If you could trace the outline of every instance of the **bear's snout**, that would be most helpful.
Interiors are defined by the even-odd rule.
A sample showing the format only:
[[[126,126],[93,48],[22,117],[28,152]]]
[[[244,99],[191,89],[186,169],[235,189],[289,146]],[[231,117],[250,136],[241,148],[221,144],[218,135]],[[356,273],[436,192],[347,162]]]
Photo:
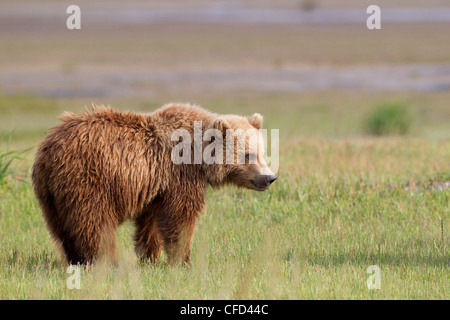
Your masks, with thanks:
[[[268,187],[278,178],[273,174],[269,175],[262,175],[258,176],[255,180],[252,181],[254,186],[257,188],[255,189],[262,191],[268,189]]]

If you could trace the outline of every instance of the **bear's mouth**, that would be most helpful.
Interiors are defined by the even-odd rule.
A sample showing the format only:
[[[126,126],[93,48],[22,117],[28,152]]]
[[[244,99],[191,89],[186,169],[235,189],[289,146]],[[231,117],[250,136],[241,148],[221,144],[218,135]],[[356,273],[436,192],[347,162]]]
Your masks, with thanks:
[[[251,180],[251,182],[254,188],[252,189],[259,191],[266,191],[270,185],[265,183],[262,185],[258,183],[254,180]]]

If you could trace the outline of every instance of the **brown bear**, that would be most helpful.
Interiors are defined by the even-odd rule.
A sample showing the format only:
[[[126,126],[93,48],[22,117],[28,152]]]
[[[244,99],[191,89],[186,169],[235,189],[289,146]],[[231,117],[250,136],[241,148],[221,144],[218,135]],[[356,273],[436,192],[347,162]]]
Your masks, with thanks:
[[[143,258],[158,262],[162,245],[166,252],[170,265],[183,261],[189,264],[190,248],[197,218],[205,207],[205,192],[207,185],[217,186],[231,184],[261,191],[266,190],[276,178],[265,161],[261,135],[257,132],[262,126],[262,117],[258,114],[248,117],[215,114],[199,107],[183,104],[168,104],[150,114],[120,112],[101,105],[79,115],[65,112],[60,119],[62,123],[54,128],[38,148],[32,170],[33,186],[48,227],[55,240],[61,244],[69,264],[88,264],[104,254],[115,260],[115,232],[118,226],[127,219],[132,219],[136,224],[135,243],[135,252]],[[233,155],[226,154],[226,161],[187,161],[179,163],[174,160],[173,148],[181,143],[172,137],[177,130],[195,136],[195,125],[202,124],[201,135],[211,128],[218,132],[222,146],[211,151],[226,152],[227,132],[235,128],[233,138],[246,148],[238,148],[239,143],[234,144]],[[193,160],[195,151],[192,146],[192,150],[182,150],[184,159]],[[201,140],[201,148],[216,143],[214,138]],[[245,152],[245,162],[229,161],[241,156]],[[257,152],[249,153],[251,143],[257,144]]]

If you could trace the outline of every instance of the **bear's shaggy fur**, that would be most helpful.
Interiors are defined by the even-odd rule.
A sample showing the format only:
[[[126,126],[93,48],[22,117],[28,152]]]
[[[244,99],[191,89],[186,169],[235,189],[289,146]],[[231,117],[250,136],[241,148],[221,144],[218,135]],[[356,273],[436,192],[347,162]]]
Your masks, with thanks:
[[[107,107],[94,107],[92,111],[81,114],[66,113],[61,117],[62,123],[54,128],[41,144],[37,151],[32,173],[33,186],[51,234],[61,245],[69,263],[90,263],[103,253],[115,260],[115,230],[126,219],[134,220],[136,227],[135,240],[136,252],[143,257],[157,262],[163,245],[170,263],[189,262],[190,246],[197,218],[205,207],[205,190],[208,184],[215,186],[231,183],[258,190],[266,190],[270,182],[261,187],[255,184],[255,177],[261,174],[261,169],[268,170],[261,153],[257,165],[241,164],[174,164],[171,158],[171,150],[176,143],[170,139],[175,129],[186,129],[193,135],[194,121],[202,121],[204,129],[215,128],[224,132],[229,128],[246,130],[252,128],[261,129],[262,117],[256,114],[248,118],[230,115],[222,116],[207,111],[199,107],[180,104],[165,105],[151,114],[122,113]]]

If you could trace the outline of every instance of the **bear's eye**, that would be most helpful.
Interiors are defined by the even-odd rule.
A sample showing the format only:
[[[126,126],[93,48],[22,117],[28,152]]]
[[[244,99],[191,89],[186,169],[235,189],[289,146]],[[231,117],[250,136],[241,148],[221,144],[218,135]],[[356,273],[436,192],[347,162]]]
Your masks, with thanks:
[[[247,161],[251,161],[249,160],[255,161],[256,159],[256,155],[254,154],[246,154],[245,157]]]

